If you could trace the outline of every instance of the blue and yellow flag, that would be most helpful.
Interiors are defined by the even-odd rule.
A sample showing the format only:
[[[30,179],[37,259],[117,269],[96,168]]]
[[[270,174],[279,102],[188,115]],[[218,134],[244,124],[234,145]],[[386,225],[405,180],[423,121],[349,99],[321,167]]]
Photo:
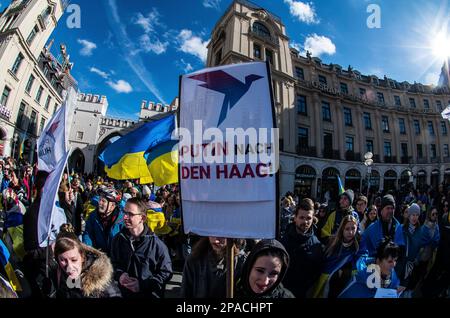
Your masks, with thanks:
[[[10,257],[10,252],[1,239],[0,240],[0,263],[4,268],[7,275],[10,283],[14,290],[15,291],[22,291],[22,288],[16,275],[14,269],[9,261]]]
[[[140,183],[143,184],[154,182],[152,176],[147,165],[146,154],[159,145],[171,140],[171,135],[175,128],[175,115],[171,115],[157,121],[145,123],[137,129],[122,137],[107,147],[99,157],[105,164],[105,171],[110,178],[119,180],[134,179],[140,179]]]
[[[146,154],[147,158],[147,162],[149,171],[154,183],[157,186],[161,186],[169,184],[178,183],[178,140],[171,140],[157,146],[152,149]]]
[[[345,190],[339,175],[337,175],[338,185],[339,191],[339,195],[343,194],[345,191]]]

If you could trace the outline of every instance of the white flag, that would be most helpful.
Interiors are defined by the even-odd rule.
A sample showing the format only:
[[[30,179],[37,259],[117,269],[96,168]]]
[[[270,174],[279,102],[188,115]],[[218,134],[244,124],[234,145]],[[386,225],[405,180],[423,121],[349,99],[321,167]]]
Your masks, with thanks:
[[[38,140],[37,146],[38,154],[38,166],[39,170],[50,172],[54,170],[57,164],[67,151],[68,137],[71,125],[70,114],[73,113],[74,106],[77,94],[73,88],[71,88],[64,103],[55,113],[46,126]]]
[[[40,247],[46,247],[48,243],[48,238],[50,234],[50,241],[54,241],[60,226],[66,222],[66,218],[63,210],[59,206],[58,192],[60,183],[70,152],[66,152],[58,163],[53,171],[48,176],[43,189],[39,210],[38,223],[38,238]]]
[[[444,110],[441,114],[442,118],[445,119],[450,119],[450,103]]]

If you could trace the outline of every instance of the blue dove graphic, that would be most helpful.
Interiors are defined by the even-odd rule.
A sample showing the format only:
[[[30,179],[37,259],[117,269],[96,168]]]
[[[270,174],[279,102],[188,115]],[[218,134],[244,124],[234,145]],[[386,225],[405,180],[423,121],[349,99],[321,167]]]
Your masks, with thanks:
[[[194,75],[188,78],[200,81],[206,83],[199,86],[215,91],[219,92],[225,95],[217,127],[225,120],[229,109],[231,110],[234,106],[247,92],[253,82],[264,77],[254,74],[252,74],[245,77],[245,83],[244,83],[227,73],[221,70],[220,70]]]

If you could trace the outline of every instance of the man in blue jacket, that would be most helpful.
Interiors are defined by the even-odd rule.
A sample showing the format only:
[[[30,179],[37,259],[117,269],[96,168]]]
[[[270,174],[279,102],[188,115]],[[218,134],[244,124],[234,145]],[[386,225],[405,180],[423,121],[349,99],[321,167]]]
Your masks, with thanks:
[[[120,200],[120,196],[114,188],[109,188],[105,187],[98,190],[99,199],[98,206],[95,211],[90,214],[86,222],[85,231],[83,234],[83,243],[107,253],[109,252],[112,239],[115,235],[119,233],[123,226],[123,214],[118,207],[118,203]]]
[[[374,257],[378,247],[384,239],[389,239],[401,247],[405,245],[402,227],[400,223],[394,218],[395,201],[392,195],[388,194],[383,197],[381,203],[381,207],[380,218],[369,226],[363,233],[360,249],[363,251],[367,252],[370,257]]]
[[[132,198],[127,201],[124,211],[124,222],[125,226],[117,236],[113,238],[110,253],[111,260],[114,267],[114,279],[118,281],[123,297],[156,298],[162,298],[164,295],[165,284],[169,281],[172,276],[172,264],[167,247],[149,228],[146,223],[146,217],[147,207],[139,198]]]

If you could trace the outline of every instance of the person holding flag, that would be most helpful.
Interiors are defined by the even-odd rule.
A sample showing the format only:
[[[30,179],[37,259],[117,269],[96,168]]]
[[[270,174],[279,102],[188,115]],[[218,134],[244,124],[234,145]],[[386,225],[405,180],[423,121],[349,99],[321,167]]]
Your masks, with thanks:
[[[353,215],[359,223],[359,218],[357,213],[352,206],[354,198],[354,192],[350,189],[340,193],[339,202],[338,208],[329,215],[325,224],[321,231],[321,238],[322,242],[327,243],[330,236],[334,235],[339,227],[343,218],[348,215]],[[340,192],[343,190],[342,184],[339,177],[338,178]]]

